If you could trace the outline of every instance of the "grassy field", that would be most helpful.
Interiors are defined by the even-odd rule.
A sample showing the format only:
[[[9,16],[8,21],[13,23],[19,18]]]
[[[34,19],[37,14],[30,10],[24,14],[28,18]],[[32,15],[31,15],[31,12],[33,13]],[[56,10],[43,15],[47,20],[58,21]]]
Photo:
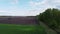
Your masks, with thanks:
[[[43,27],[41,26],[37,27],[36,25],[21,25],[9,24],[0,24],[0,34],[45,34],[46,33]]]

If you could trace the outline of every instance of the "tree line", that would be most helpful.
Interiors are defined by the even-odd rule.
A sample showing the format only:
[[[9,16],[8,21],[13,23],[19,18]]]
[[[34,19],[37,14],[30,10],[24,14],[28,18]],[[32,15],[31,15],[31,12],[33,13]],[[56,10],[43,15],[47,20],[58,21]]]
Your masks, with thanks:
[[[38,16],[38,20],[43,22],[53,29],[57,29],[55,30],[60,29],[60,10],[58,9],[53,8],[53,9],[50,8],[44,11],[44,12],[39,14]]]

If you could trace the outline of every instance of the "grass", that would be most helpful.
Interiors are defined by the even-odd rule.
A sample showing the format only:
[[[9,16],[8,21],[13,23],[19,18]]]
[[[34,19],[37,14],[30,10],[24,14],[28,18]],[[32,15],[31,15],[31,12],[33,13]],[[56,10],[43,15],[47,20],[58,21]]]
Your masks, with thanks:
[[[38,29],[35,25],[21,25],[9,24],[0,24],[0,34],[45,34],[45,31],[43,27],[41,26],[40,25]]]

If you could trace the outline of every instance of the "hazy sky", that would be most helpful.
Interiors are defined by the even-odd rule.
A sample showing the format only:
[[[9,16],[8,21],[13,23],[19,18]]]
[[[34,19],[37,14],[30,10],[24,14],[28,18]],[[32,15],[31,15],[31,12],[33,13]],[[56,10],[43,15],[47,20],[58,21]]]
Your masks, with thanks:
[[[60,0],[0,0],[0,15],[6,15],[10,16],[8,15],[13,16],[34,16],[44,11],[45,9],[50,8],[60,8]]]

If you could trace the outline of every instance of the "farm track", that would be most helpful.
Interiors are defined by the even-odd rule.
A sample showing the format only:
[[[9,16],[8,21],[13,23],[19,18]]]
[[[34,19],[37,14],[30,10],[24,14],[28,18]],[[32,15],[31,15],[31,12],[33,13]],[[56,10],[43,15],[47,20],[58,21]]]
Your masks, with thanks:
[[[56,34],[58,33],[47,26],[47,25],[40,21],[40,25],[44,27],[46,32],[48,33],[46,34]]]

